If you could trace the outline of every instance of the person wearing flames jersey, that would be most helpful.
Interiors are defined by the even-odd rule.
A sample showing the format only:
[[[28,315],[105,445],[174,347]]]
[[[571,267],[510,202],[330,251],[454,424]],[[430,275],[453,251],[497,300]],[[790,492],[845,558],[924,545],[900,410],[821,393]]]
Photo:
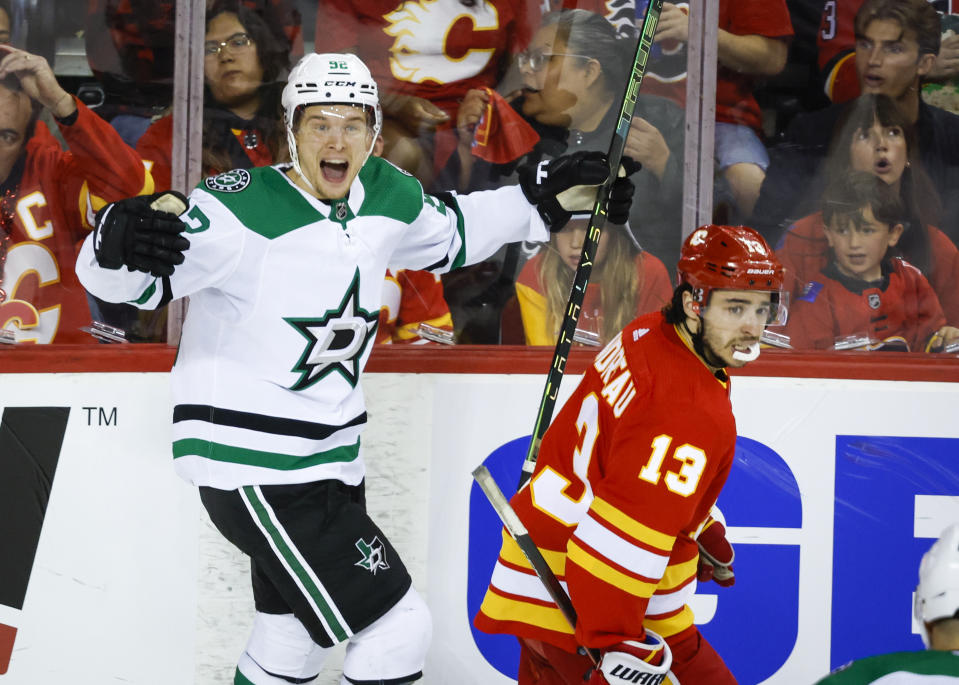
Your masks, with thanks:
[[[575,630],[565,620],[511,537],[506,535],[475,625],[484,632],[517,634],[521,645],[519,685],[581,684],[592,663],[578,648],[590,648],[600,653],[599,665],[589,674],[589,683],[664,682],[731,684],[736,682],[725,663],[694,626],[689,601],[699,580],[713,579],[726,586],[734,582],[732,549],[714,505],[731,469],[737,431],[731,408],[728,367],[737,368],[758,357],[760,335],[786,309],[782,297],[784,270],[765,241],[752,228],[710,225],[695,230],[684,243],[678,265],[679,283],[665,309],[636,318],[596,356],[581,382],[545,434],[532,478],[512,499],[513,507],[559,580],[565,583],[578,618]]]
[[[455,126],[460,103],[470,89],[497,86],[511,61],[529,43],[534,5],[516,0],[365,0],[326,0],[318,5],[316,21],[317,52],[354,52],[366,62],[383,91],[385,158],[414,174],[429,190],[435,171],[445,165],[457,144]]]
[[[153,192],[153,183],[136,153],[123,142],[116,131],[61,87],[45,58],[3,45],[0,61],[0,329],[12,331],[17,343],[68,343],[93,341],[80,327],[90,324],[91,317],[87,297],[74,271],[77,245],[92,227],[96,211],[107,202],[132,195]],[[50,109],[70,150],[64,152],[46,126],[37,120],[42,106]]]

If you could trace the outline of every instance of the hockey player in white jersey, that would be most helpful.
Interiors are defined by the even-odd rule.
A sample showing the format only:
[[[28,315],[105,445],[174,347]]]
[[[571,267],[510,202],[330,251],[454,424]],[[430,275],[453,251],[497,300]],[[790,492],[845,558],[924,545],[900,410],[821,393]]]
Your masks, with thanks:
[[[416,179],[370,153],[381,124],[376,85],[362,61],[349,54],[309,54],[294,67],[282,95],[292,163],[230,172],[207,178],[191,192],[185,211],[170,214],[151,208],[170,195],[126,199],[101,209],[95,232],[83,245],[76,269],[85,288],[102,299],[155,309],[175,298],[191,297],[173,372],[173,452],[176,471],[200,488],[201,500],[221,533],[250,557],[256,612],[253,632],[237,666],[234,683],[262,685],[315,682],[329,647],[348,640],[342,684],[409,683],[420,678],[430,637],[430,617],[399,556],[365,511],[360,435],[367,419],[359,377],[370,353],[379,311],[383,275],[387,269],[428,269],[439,273],[484,259],[506,242],[547,240],[549,228],[558,230],[570,214],[556,195],[571,188],[602,184],[610,173],[604,155],[578,153],[523,172],[521,185],[466,195],[427,196]],[[611,186],[608,216],[613,223],[626,221],[633,185],[621,177]]]

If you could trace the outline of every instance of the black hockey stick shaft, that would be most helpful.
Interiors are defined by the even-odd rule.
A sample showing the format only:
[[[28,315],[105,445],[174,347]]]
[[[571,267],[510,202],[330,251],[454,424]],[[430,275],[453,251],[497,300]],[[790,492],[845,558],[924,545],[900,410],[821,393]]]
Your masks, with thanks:
[[[510,535],[518,545],[549,594],[571,627],[575,629],[577,616],[569,596],[535,544],[513,508],[486,467],[481,465],[472,472],[474,478],[488,499]],[[595,665],[599,664],[599,655],[595,650],[583,648]]]
[[[523,487],[532,475],[542,439],[551,420],[579,317],[601,233],[606,221],[607,205],[610,187],[618,174],[645,69],[662,8],[663,0],[650,0],[637,44],[630,76],[623,95],[620,113],[607,156],[610,167],[610,174],[605,184],[599,189],[587,229],[580,260],[577,267],[546,382],[528,451],[523,464],[519,487]]]

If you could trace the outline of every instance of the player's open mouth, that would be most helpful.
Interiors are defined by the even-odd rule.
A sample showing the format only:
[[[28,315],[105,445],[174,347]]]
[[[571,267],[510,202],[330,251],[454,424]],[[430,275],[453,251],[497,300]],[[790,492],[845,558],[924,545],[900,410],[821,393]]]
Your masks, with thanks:
[[[348,162],[342,161],[333,162],[331,161],[321,161],[320,166],[320,170],[325,180],[332,183],[339,183],[345,180],[349,166]]]
[[[876,163],[876,168],[879,173],[884,172],[890,169],[891,163],[885,158],[880,158]]]

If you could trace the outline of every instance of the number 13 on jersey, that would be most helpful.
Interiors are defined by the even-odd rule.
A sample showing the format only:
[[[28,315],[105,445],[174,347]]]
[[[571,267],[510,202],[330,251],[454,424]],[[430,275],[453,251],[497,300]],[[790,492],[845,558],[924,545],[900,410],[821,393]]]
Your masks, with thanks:
[[[573,452],[573,475],[579,485],[574,488],[571,481],[549,466],[542,469],[530,482],[532,504],[538,509],[567,526],[575,526],[583,518],[593,498],[591,485],[588,480],[588,471],[599,434],[599,403],[596,395],[591,393],[583,399],[576,422],[580,440]],[[662,476],[665,485],[672,492],[683,497],[688,497],[696,491],[707,462],[706,454],[701,448],[685,443],[672,450],[673,437],[663,433],[652,440],[650,454],[646,463],[639,471],[638,478],[656,486]],[[667,457],[671,452],[671,459],[679,462],[677,470],[667,470],[663,477],[662,470]],[[571,496],[570,491],[580,493],[578,497]],[[666,466],[674,465],[671,460]]]

